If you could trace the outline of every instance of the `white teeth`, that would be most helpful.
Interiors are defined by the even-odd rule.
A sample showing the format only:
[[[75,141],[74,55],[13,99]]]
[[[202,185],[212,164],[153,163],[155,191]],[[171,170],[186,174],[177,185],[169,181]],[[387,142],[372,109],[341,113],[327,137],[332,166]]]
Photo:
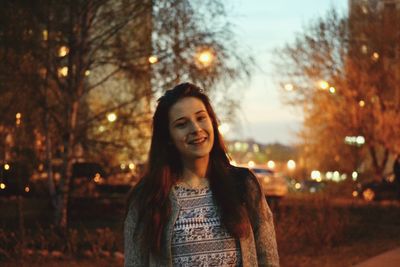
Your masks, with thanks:
[[[190,141],[189,144],[199,144],[205,141],[206,140],[205,136],[204,138],[202,138]]]

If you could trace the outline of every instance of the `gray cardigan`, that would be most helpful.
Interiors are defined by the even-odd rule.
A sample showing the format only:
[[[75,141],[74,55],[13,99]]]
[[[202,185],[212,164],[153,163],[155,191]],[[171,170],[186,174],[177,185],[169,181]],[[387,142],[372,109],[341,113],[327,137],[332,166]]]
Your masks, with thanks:
[[[267,266],[275,267],[279,265],[279,260],[272,214],[264,198],[259,184],[256,178],[251,172],[246,169],[240,169],[245,181],[246,185],[251,193],[251,197],[258,212],[255,219],[251,220],[252,222],[251,228],[252,232],[245,238],[240,238],[240,244],[242,259],[242,267]],[[165,240],[165,244],[162,248],[164,257],[161,259],[154,257],[149,253],[144,253],[140,245],[142,238],[146,238],[142,233],[140,224],[138,224],[138,212],[133,203],[129,207],[127,216],[124,225],[124,233],[125,267],[142,266],[172,266],[171,240],[174,225],[178,215],[180,208],[173,188],[168,196],[171,202],[171,215],[163,235],[163,240]]]

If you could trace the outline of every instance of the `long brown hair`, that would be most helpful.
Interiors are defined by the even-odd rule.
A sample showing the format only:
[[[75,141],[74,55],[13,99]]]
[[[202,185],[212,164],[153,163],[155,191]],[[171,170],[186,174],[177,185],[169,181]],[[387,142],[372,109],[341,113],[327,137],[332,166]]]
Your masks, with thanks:
[[[169,200],[169,195],[172,187],[182,175],[183,167],[179,152],[172,143],[169,131],[169,112],[172,106],[179,100],[186,97],[194,97],[200,99],[205,106],[212,123],[215,137],[211,152],[207,175],[214,198],[221,211],[222,222],[231,234],[236,238],[243,237],[249,233],[249,218],[239,191],[238,181],[232,174],[233,168],[229,161],[223,139],[218,129],[218,121],[209,99],[202,89],[190,83],[183,83],[166,92],[159,100],[153,118],[153,126],[151,143],[147,167],[144,175],[139,183],[131,192],[128,197],[128,208],[132,201],[138,210],[139,223],[144,228],[143,237],[143,243],[144,249],[149,249],[156,255],[161,255],[162,233],[169,219],[171,204]]]

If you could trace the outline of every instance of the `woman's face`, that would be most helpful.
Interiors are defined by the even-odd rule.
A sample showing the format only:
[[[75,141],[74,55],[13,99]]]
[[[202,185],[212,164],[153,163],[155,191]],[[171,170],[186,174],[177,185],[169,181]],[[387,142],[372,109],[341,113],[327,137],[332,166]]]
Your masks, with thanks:
[[[214,133],[211,118],[210,118],[205,106],[200,99],[193,97],[186,97],[181,99],[170,108],[169,115],[169,130],[172,141],[179,152],[183,160],[193,160],[201,158],[208,157],[214,142]]]

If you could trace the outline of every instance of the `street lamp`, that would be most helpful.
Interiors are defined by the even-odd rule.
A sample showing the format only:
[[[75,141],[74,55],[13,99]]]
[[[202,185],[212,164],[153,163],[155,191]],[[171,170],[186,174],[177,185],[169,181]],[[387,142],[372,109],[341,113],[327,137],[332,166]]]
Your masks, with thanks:
[[[158,62],[158,58],[155,56],[153,55],[149,57],[148,60],[150,64],[154,64]]]
[[[275,162],[271,160],[270,159],[267,163],[268,168],[273,169],[275,168]]]
[[[16,124],[17,126],[21,124],[21,122],[22,114],[20,113],[16,113]]]
[[[353,181],[356,181],[358,177],[358,172],[357,171],[353,171],[352,173],[352,177]]]
[[[361,146],[365,144],[365,137],[363,136],[346,136],[344,140],[345,143],[349,145],[352,145]]]
[[[284,85],[284,88],[285,90],[291,92],[289,91],[293,91],[294,87],[293,84],[289,83],[288,83]]]
[[[129,167],[130,170],[134,170],[136,166],[135,165],[134,163],[129,163],[128,167]]]
[[[365,138],[362,136],[357,136],[356,140],[356,144],[358,145],[362,145],[365,144]]]
[[[107,119],[109,122],[113,122],[116,121],[117,117],[118,116],[114,113],[110,113],[107,115]]]
[[[289,160],[287,163],[287,165],[288,169],[292,171],[293,170],[296,168],[296,162],[293,160]]]
[[[320,171],[316,170],[313,170],[311,173],[311,179],[313,180],[317,180],[317,181],[321,180],[321,175]]]
[[[202,68],[206,68],[210,66],[213,62],[215,58],[214,52],[209,48],[205,48],[200,50],[196,53],[195,59],[198,66],[198,67]]]
[[[327,81],[323,80],[322,80],[320,81],[319,82],[319,88],[323,90],[325,90],[329,88],[329,83]]]

